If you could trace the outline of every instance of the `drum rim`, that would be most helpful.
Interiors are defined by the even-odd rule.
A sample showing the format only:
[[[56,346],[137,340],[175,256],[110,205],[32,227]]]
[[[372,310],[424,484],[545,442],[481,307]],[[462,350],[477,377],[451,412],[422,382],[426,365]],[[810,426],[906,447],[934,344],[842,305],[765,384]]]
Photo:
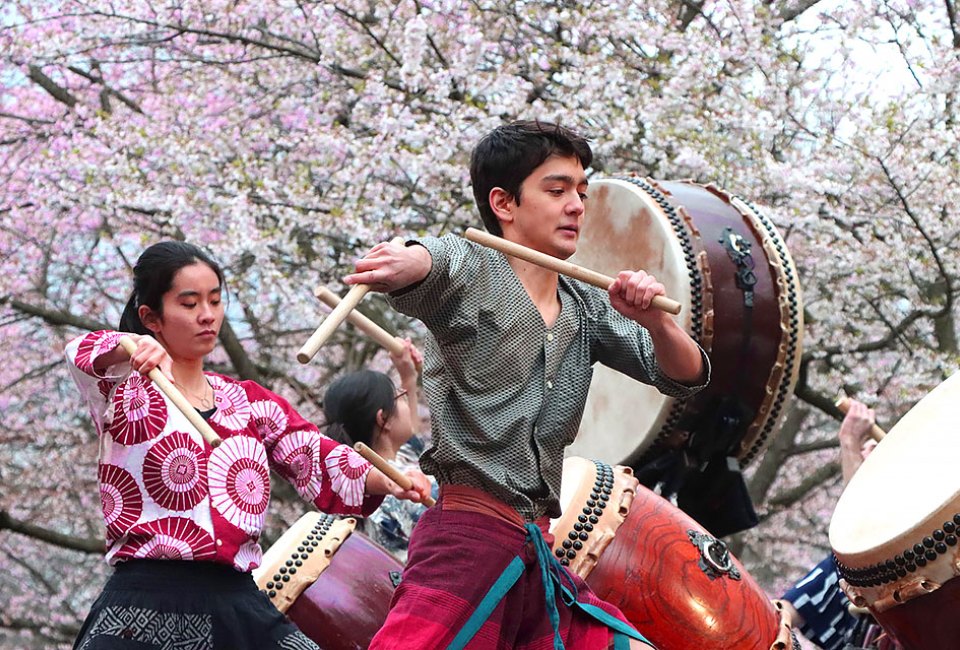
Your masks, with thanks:
[[[286,612],[303,592],[319,578],[329,566],[332,558],[343,543],[354,533],[357,523],[355,518],[340,519],[333,515],[317,512],[308,512],[301,516],[264,554],[260,566],[253,570],[253,577],[260,591],[265,594],[279,611]]]
[[[653,387],[638,383],[611,369],[600,367],[595,370],[577,437],[569,448],[573,456],[596,456],[613,463],[633,463],[657,442],[659,436],[674,425],[682,409],[682,401],[662,394]],[[595,203],[597,190],[624,192],[649,214],[651,221],[657,225],[657,237],[672,248],[671,262],[685,266],[678,276],[687,280],[667,289],[671,298],[682,304],[681,316],[687,321],[681,325],[690,333],[700,331],[698,298],[691,277],[690,257],[692,250],[677,233],[676,217],[670,214],[672,207],[665,201],[658,201],[656,194],[646,190],[643,180],[626,176],[610,176],[591,180],[590,189]],[[614,395],[626,385],[630,385],[631,395],[644,404],[645,411],[650,414],[646,437],[630,447],[627,436],[616,436],[613,441],[601,440],[603,448],[591,447],[586,425],[597,419],[593,416],[598,389],[605,389]],[[585,252],[591,241],[588,233],[578,245],[578,253]],[[586,219],[590,218],[588,201]],[[643,426],[636,426],[633,431],[642,430]],[[570,259],[576,263],[577,254]]]
[[[578,480],[575,485],[568,481],[563,481],[569,488],[569,499],[564,499],[565,491],[561,485],[561,515],[550,522],[550,531],[554,536],[553,551],[562,565],[586,580],[629,513],[639,482],[634,476],[631,468],[623,466],[613,466],[602,461],[578,456],[569,456],[563,460],[563,476],[568,477],[573,473],[578,473]],[[582,502],[573,503],[578,496],[584,494],[588,497]],[[593,489],[587,487],[592,479]],[[578,543],[581,548],[575,548]]]
[[[924,441],[917,439],[924,413],[955,401],[954,392],[960,393],[960,371],[942,382],[910,409],[890,431],[874,452],[864,462],[839,499],[830,523],[829,536],[840,574],[851,590],[851,599],[860,598],[866,604],[884,602],[898,595],[905,586],[927,582],[938,585],[954,577],[958,572],[951,561],[960,543],[960,485],[948,495],[937,500],[919,520],[892,533],[887,531],[870,542],[856,540],[856,531],[870,530],[877,517],[867,518],[866,513],[876,513],[876,509],[864,510],[864,496],[871,494],[874,483],[889,484],[890,461],[901,458],[904,445]],[[903,600],[901,596],[886,604],[891,607]]]

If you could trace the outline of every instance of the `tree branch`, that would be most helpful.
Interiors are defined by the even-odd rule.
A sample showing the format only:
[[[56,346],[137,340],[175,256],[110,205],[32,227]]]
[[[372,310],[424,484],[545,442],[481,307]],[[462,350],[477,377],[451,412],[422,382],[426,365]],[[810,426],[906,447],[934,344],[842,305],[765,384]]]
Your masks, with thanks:
[[[820,2],[820,0],[786,0],[780,4],[779,8],[776,10],[776,14],[785,22],[789,22],[795,19],[808,10]]]
[[[85,71],[78,67],[74,66],[68,66],[67,69],[103,87],[102,99],[104,97],[103,93],[117,97],[122,102],[134,111],[138,113],[143,114],[142,110],[138,104],[123,93],[109,86],[100,75]],[[111,112],[109,108],[109,103],[103,108],[107,113]]]
[[[87,331],[95,331],[105,329],[110,329],[110,326],[98,321],[73,314],[65,311],[49,309],[21,301],[10,297],[0,298],[0,305],[7,303],[14,309],[24,314],[41,318],[51,325],[75,327]]]
[[[748,485],[748,490],[753,503],[763,503],[767,496],[772,485],[779,474],[787,457],[791,455],[791,450],[795,448],[795,440],[803,424],[810,412],[808,408],[802,408],[795,402],[788,412],[779,430],[764,454]]]
[[[840,474],[840,462],[831,462],[824,465],[819,465],[815,471],[804,478],[800,484],[777,495],[769,500],[768,504],[771,510],[780,510],[788,508],[804,498],[813,490],[832,478],[838,478]]]
[[[69,91],[55,83],[51,78],[45,75],[39,67],[32,64],[28,66],[29,74],[29,78],[36,83],[55,99],[72,108],[79,102]]]
[[[944,0],[946,7],[949,23],[953,38],[953,45],[954,49],[960,49],[960,25],[958,22],[957,10],[955,4],[955,0]]]
[[[677,16],[678,24],[678,31],[685,32],[688,27],[697,16],[702,14],[702,10],[705,0],[681,0]]]
[[[250,358],[228,321],[224,318],[219,335],[219,339],[232,363],[235,370],[241,379],[251,380],[265,386],[264,376]]]
[[[102,554],[104,550],[104,544],[103,540],[76,537],[60,533],[13,518],[6,510],[0,510],[0,530],[9,530],[60,547],[93,554]]]

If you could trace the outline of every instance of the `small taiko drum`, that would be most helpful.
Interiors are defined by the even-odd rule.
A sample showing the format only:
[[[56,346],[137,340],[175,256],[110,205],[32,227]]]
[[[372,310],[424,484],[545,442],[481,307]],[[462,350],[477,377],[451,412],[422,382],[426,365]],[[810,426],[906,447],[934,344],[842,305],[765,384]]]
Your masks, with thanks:
[[[555,553],[562,563],[585,580],[598,596],[620,608],[628,620],[660,650],[688,650],[692,648],[718,648],[744,650],[793,649],[796,642],[790,624],[721,541],[713,537],[696,522],[666,500],[639,484],[628,467],[612,467],[600,461],[574,457],[565,459],[561,493],[562,517],[551,522]]]
[[[837,503],[829,528],[830,543],[837,560],[843,590],[856,606],[868,608],[879,624],[906,650],[952,650],[960,646],[960,552],[960,416],[960,373],[956,373],[929,393],[900,420],[858,469]]]
[[[633,177],[591,179],[585,219],[587,223],[572,261],[611,276],[624,269],[644,269],[664,284],[668,296],[682,303],[678,323],[702,346],[710,358],[714,375],[708,387],[689,400],[676,400],[605,367],[596,368],[578,437],[569,453],[638,467],[683,444],[692,432],[711,447],[696,460],[699,464],[714,456],[733,457],[744,467],[764,449],[783,416],[785,403],[796,384],[802,347],[802,300],[797,274],[787,247],[773,223],[750,204],[711,185],[660,181]]]
[[[313,512],[304,515],[274,543],[264,555],[262,565],[252,573],[258,585],[280,611],[286,613],[301,631],[324,650],[353,650],[366,648],[385,620],[393,594],[404,566],[385,550],[357,531],[355,518],[339,519],[330,515]]]

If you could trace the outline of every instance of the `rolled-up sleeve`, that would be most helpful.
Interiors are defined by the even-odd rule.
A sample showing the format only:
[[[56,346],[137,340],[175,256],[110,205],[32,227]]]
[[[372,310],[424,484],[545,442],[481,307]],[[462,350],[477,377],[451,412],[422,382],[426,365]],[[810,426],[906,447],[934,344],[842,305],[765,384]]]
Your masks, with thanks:
[[[606,294],[597,290],[589,300],[592,313],[591,350],[592,359],[635,379],[653,386],[665,395],[678,398],[688,398],[708,386],[711,370],[709,359],[703,349],[698,345],[704,369],[704,378],[702,382],[692,386],[680,382],[666,375],[660,368],[651,336],[644,327],[622,315],[610,306]]]
[[[409,240],[406,245],[420,245],[427,249],[432,259],[432,267],[425,279],[415,285],[387,295],[388,301],[393,308],[407,315],[420,320],[437,336],[445,329],[451,326],[454,319],[463,318],[472,310],[464,301],[465,288],[479,277],[490,276],[480,271],[486,259],[476,244],[454,235],[446,235],[440,238],[426,237]]]

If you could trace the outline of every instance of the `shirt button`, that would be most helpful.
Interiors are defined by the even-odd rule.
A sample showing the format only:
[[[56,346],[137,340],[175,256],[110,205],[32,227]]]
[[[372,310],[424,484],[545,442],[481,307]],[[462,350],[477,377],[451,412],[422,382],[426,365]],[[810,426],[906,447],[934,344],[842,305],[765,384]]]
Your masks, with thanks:
[[[548,332],[546,335],[546,340],[549,342],[553,340],[554,336],[552,332]]]
[[[219,539],[216,539],[216,544],[219,548],[220,545],[221,547],[223,543],[221,539],[217,538]]]
[[[546,383],[546,385],[548,389],[552,389],[553,387],[553,382],[549,380]]]

